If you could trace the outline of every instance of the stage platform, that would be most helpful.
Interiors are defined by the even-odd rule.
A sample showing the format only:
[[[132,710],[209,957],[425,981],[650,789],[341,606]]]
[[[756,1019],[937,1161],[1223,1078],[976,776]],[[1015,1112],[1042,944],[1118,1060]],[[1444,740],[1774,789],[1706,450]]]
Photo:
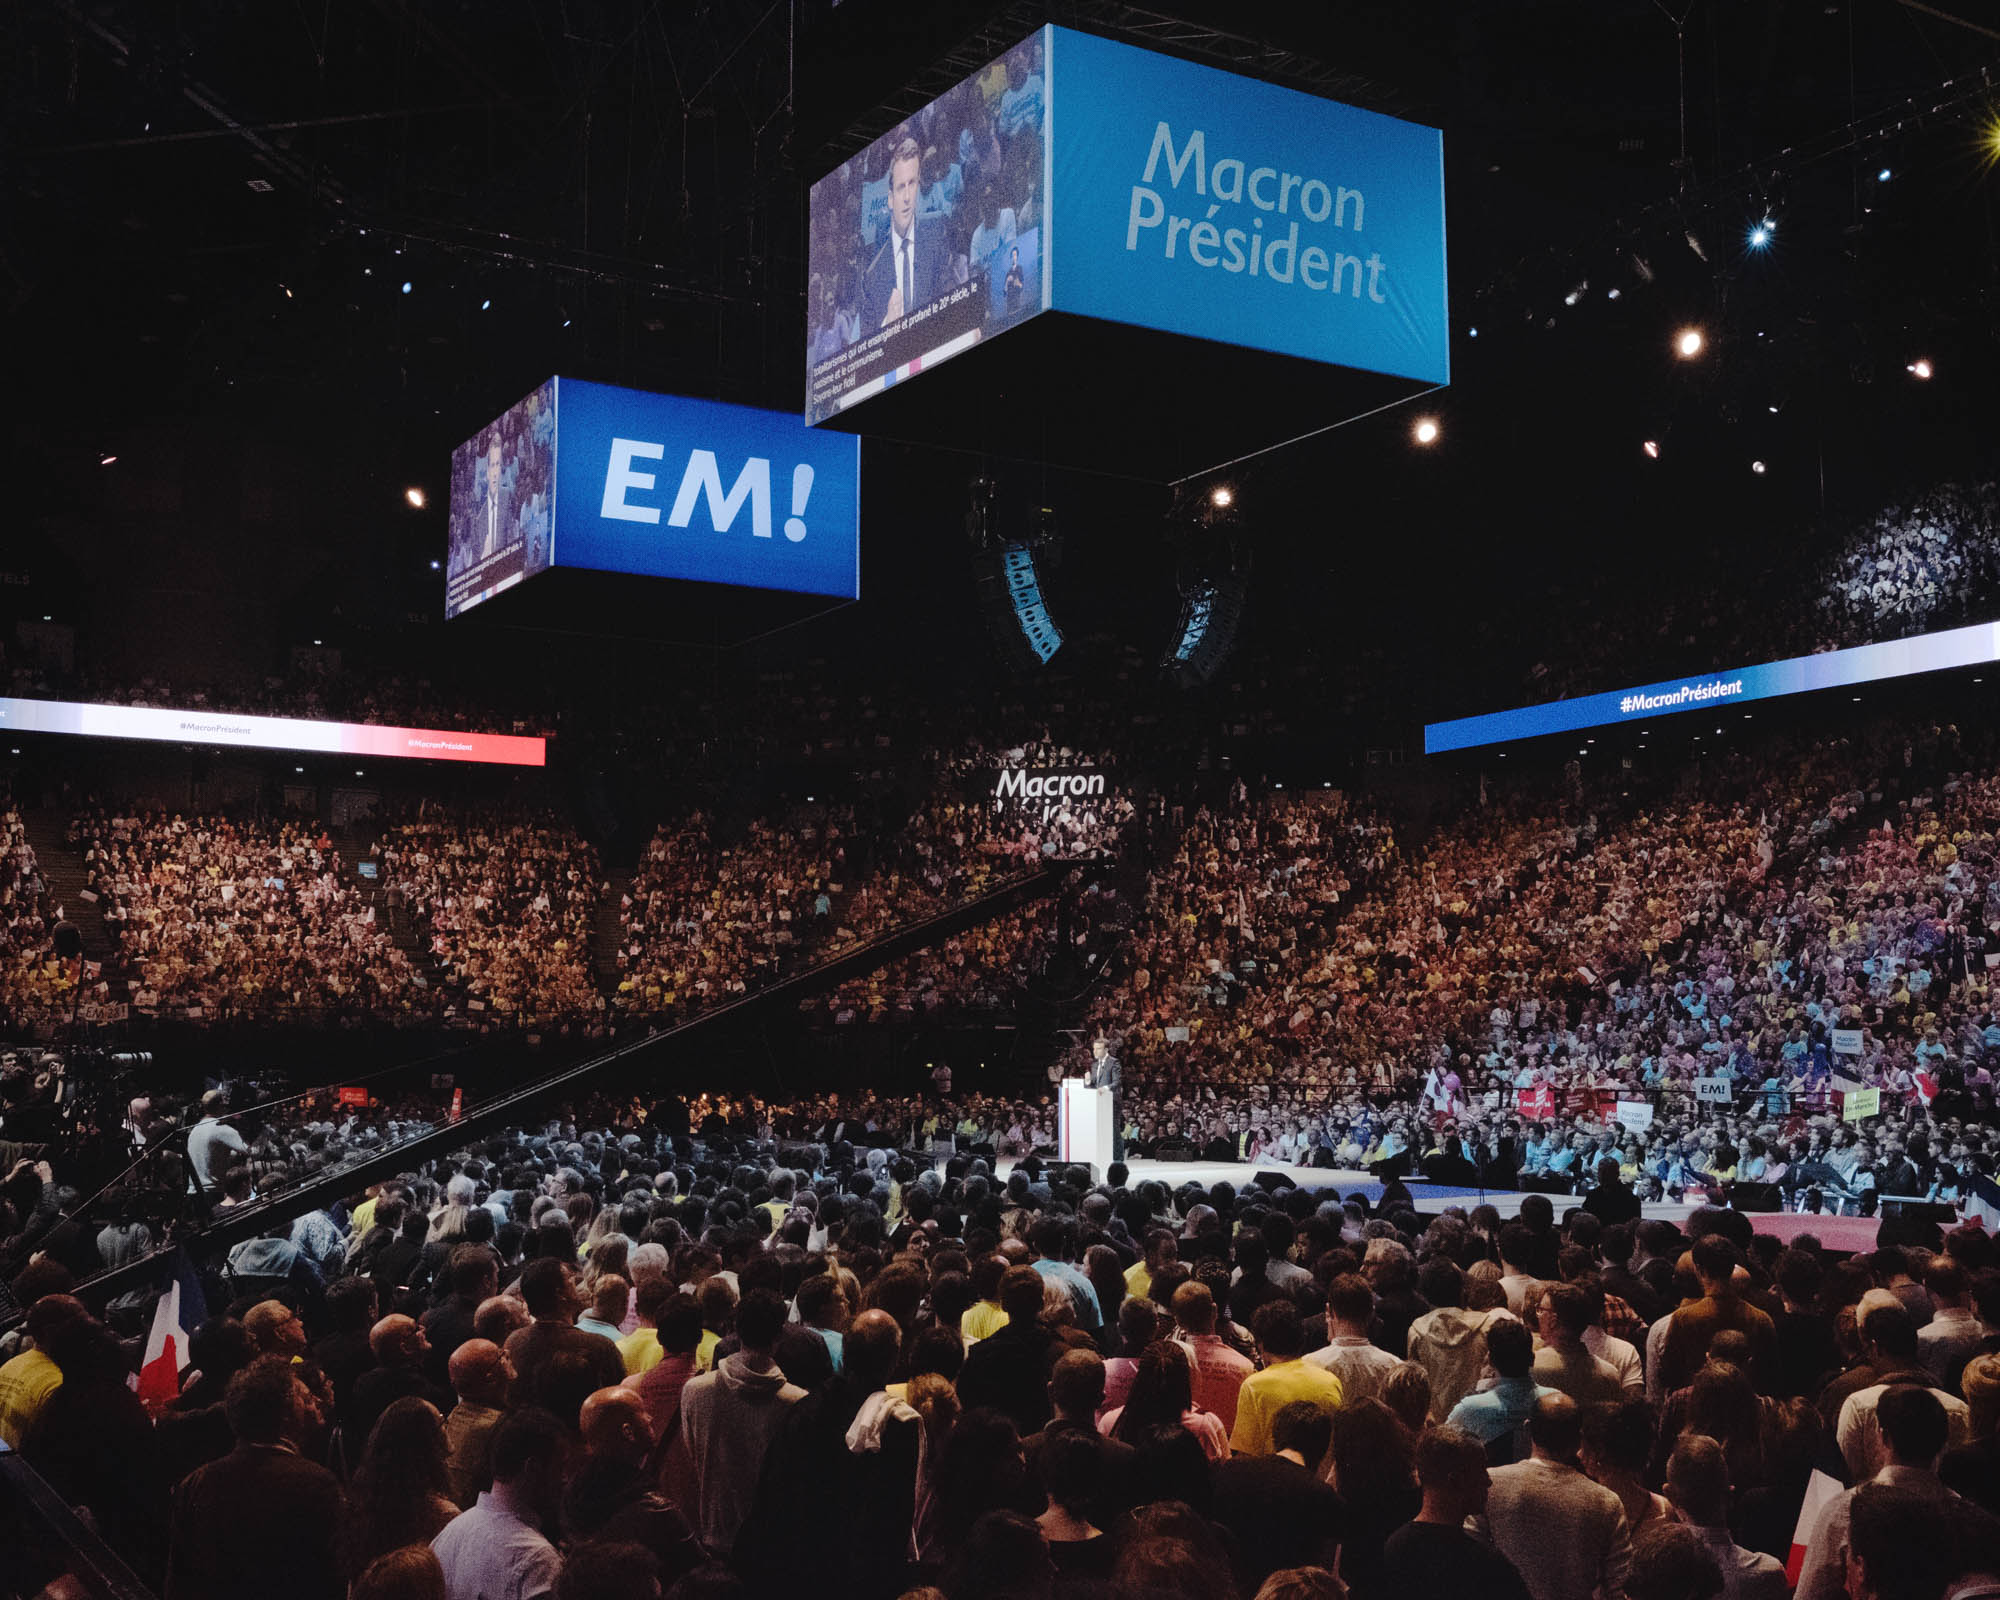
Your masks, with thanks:
[[[1279,1174],[1301,1188],[1336,1190],[1342,1197],[1363,1193],[1373,1205],[1385,1186],[1365,1171],[1291,1166],[1273,1163],[1168,1162],[1136,1157],[1127,1162],[1132,1187],[1152,1179],[1176,1188],[1191,1181],[1206,1188],[1225,1181],[1239,1190],[1257,1184],[1258,1174]],[[1827,1249],[1844,1252],[1874,1250],[1879,1219],[1828,1215],[1750,1212],[1755,1230],[1789,1240],[1801,1233],[1814,1234]],[[1526,1192],[1405,1181],[1419,1214],[1436,1216],[1449,1206],[1473,1207],[1491,1203],[1504,1220],[1516,1216]],[[1685,1202],[1652,1202],[1644,1205],[1643,1215],[1682,1224],[1702,1206]],[[1581,1202],[1576,1196],[1548,1194],[1558,1217]]]

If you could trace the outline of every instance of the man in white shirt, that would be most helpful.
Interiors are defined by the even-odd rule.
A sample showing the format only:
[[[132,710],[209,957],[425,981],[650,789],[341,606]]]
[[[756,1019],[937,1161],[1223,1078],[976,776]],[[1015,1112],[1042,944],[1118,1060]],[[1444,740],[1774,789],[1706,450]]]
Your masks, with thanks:
[[[189,1131],[187,1139],[188,1157],[198,1185],[204,1191],[216,1188],[233,1155],[246,1153],[247,1146],[241,1135],[221,1119],[228,1109],[227,1090],[215,1089],[204,1094],[200,1104],[201,1118]]]
[[[1809,1536],[1794,1600],[1846,1600],[1850,1526],[1854,1496],[1869,1483],[1891,1483],[1931,1500],[1953,1502],[1957,1498],[1936,1476],[1935,1465],[1945,1449],[1948,1429],[1945,1413],[1934,1392],[1912,1384],[1892,1387],[1875,1412],[1888,1460],[1872,1477],[1828,1502]]]
[[[1852,1483],[1864,1482],[1888,1463],[1889,1453],[1877,1415],[1885,1395],[1898,1388],[1919,1386],[1926,1375],[1918,1363],[1918,1334],[1912,1318],[1899,1306],[1884,1306],[1866,1312],[1862,1319],[1863,1344],[1872,1368],[1889,1380],[1852,1393],[1841,1405],[1836,1422],[1836,1440]],[[1928,1390],[1946,1413],[1949,1448],[1970,1443],[1970,1412],[1964,1401],[1934,1386]]]
[[[1341,1382],[1344,1405],[1368,1398],[1378,1398],[1390,1375],[1403,1364],[1392,1354],[1374,1345],[1367,1334],[1374,1314],[1375,1296],[1367,1280],[1354,1273],[1336,1276],[1327,1293],[1327,1321],[1330,1344],[1303,1357],[1306,1362],[1333,1373]]]
[[[1727,1522],[1729,1467],[1721,1445],[1705,1435],[1684,1434],[1669,1459],[1665,1489],[1681,1520],[1691,1528],[1713,1554],[1724,1578],[1723,1600],[1786,1600],[1789,1590],[1783,1565],[1767,1554],[1746,1549],[1735,1543]]]
[[[555,1525],[563,1488],[567,1440],[560,1424],[550,1413],[531,1407],[507,1414],[491,1431],[488,1460],[494,1484],[470,1508],[448,1523],[430,1544],[443,1570],[448,1600],[532,1600],[553,1593],[564,1563],[543,1529]]]

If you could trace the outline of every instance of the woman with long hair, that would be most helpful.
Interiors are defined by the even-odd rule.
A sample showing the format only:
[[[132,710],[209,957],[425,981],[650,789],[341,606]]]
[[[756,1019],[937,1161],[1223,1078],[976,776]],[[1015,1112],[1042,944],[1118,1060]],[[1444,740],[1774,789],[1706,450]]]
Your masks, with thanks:
[[[1229,1444],[1219,1418],[1195,1405],[1192,1396],[1192,1367],[1186,1348],[1172,1341],[1160,1339],[1142,1351],[1125,1405],[1105,1413],[1099,1422],[1100,1431],[1121,1441],[1135,1444],[1156,1426],[1179,1426],[1194,1436],[1211,1462],[1229,1458]]]
[[[427,1401],[412,1395],[394,1401],[381,1415],[370,1434],[349,1490],[346,1519],[339,1544],[343,1573],[353,1580],[377,1557],[409,1544],[427,1544],[460,1510],[449,1498],[448,1448],[440,1413]]]

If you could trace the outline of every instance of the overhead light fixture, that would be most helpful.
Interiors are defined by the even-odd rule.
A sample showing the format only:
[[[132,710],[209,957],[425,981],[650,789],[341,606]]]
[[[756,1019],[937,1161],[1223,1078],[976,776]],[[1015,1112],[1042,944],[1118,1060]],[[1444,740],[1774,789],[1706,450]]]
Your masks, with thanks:
[[[1756,459],[1751,462],[1751,469],[1754,475],[1765,475],[1767,471],[1767,464],[1761,459]]]
[[[1884,166],[1876,173],[1876,180],[1880,183],[1885,183],[1892,180],[1892,171],[1889,167]]]
[[[1934,375],[1934,366],[1928,358],[1920,358],[1908,364],[1907,369],[1912,375],[1920,380],[1928,380]]]
[[[440,561],[434,558],[430,561],[430,570],[435,571],[442,569]]]
[[[427,503],[425,491],[419,486],[411,486],[405,490],[406,501],[414,509],[424,509]]]
[[[1769,246],[1775,234],[1775,223],[1767,217],[1751,226],[1746,240],[1753,250],[1761,250]]]
[[[1418,444],[1427,446],[1436,442],[1440,434],[1440,426],[1434,418],[1425,417],[1417,420],[1412,431],[1413,437]]]
[[[1660,448],[1657,440],[1649,439],[1644,441],[1642,448],[1646,456],[1651,459],[1658,459],[1660,454]]]
[[[413,282],[409,280],[405,280],[401,286],[401,294],[408,295],[413,291]]]
[[[1225,509],[1233,505],[1233,491],[1228,485],[1218,485],[1212,490],[1210,498],[1213,505],[1220,509]]]
[[[100,466],[107,466],[115,463],[119,459],[115,453],[103,453],[100,458]]]
[[[1675,339],[1675,350],[1682,359],[1691,359],[1699,355],[1705,347],[1705,336],[1700,329],[1690,326],[1679,331]]]
[[[1608,300],[1616,301],[1621,298],[1622,291],[1616,285],[1607,290],[1606,296]]]
[[[480,309],[484,311],[490,310],[492,302],[489,298],[482,301]]]

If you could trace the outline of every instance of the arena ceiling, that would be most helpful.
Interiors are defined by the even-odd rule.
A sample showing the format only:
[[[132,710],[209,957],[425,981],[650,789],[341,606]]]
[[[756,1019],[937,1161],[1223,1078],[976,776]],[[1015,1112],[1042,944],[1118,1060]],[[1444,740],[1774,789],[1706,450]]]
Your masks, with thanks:
[[[94,454],[119,429],[167,416],[243,416],[340,439],[363,416],[427,461],[552,370],[768,405],[796,405],[801,375],[804,188],[844,152],[1041,20],[1092,27],[1445,128],[1457,377],[1445,409],[1456,456],[1416,459],[1358,428],[1264,464],[1271,524],[1309,525],[1332,474],[1366,475],[1357,517],[1392,507],[1455,523],[1492,500],[1497,474],[1601,523],[1601,496],[1572,475],[1580,459],[1634,471],[1640,433],[1669,426],[1734,470],[1743,426],[1792,427],[1799,396],[1852,395],[1867,428],[1910,349],[1951,347],[1961,372],[1990,371],[1994,241],[1987,77],[2000,41],[1978,18],[1914,0],[1413,0],[1327,5],[1161,0],[1156,4],[772,0],[22,0],[0,11],[0,322],[16,409],[9,456],[24,473]],[[1662,358],[1661,332],[1684,314],[1735,332],[1732,359],[1695,375]],[[1740,231],[1766,208],[1785,216],[1785,249],[1749,262]],[[1812,448],[1845,461],[1848,438],[1816,412]]]

